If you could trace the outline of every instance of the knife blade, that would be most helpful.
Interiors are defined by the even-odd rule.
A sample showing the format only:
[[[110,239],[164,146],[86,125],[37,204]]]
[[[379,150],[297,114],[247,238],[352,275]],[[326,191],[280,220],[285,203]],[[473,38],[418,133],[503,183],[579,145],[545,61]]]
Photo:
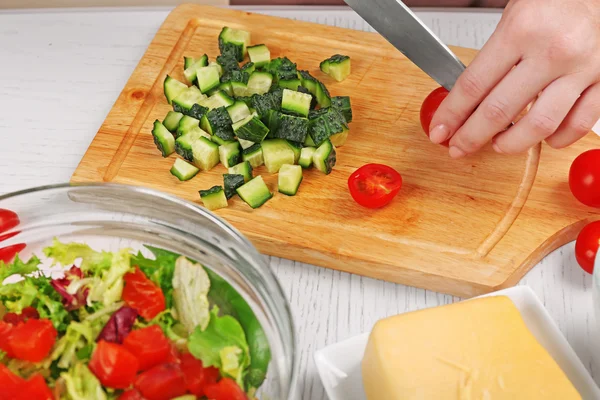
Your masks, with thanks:
[[[403,3],[399,0],[343,0],[347,4],[382,36],[416,65],[442,86],[449,91],[466,67],[446,45]]]

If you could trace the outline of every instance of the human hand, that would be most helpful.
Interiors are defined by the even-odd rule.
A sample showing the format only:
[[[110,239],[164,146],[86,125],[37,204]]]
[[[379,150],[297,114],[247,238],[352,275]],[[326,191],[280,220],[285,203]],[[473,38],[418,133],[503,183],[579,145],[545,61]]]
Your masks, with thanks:
[[[522,152],[544,140],[554,148],[566,147],[587,134],[600,117],[600,0],[511,0],[506,8],[499,24],[490,39],[460,77],[433,117],[430,127],[430,138],[435,143],[441,143],[450,138],[450,156],[456,158],[475,152],[491,141],[496,152],[510,154]],[[537,99],[523,118],[507,129],[510,124],[537,96]]]

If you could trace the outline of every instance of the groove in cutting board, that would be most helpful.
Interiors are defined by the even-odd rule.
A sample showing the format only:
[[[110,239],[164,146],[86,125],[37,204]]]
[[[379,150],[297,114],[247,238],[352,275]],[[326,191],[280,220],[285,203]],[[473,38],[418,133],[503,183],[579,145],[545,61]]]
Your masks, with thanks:
[[[599,144],[600,140],[594,133],[567,149],[557,151],[542,144],[521,155],[511,156],[497,155],[488,145],[481,153],[459,160],[448,158],[447,148],[431,144],[420,127],[419,112],[421,101],[438,85],[377,34],[206,6],[184,5],[176,8],[164,22],[116,102],[72,177],[74,183],[106,181],[144,186],[170,193],[201,205],[197,190],[220,184],[226,169],[221,165],[186,182],[180,182],[168,173],[176,155],[163,159],[155,146],[150,133],[154,119],[162,120],[170,108],[162,92],[162,83],[167,73],[183,81],[183,56],[199,56],[206,53],[213,61],[218,53],[217,37],[222,26],[246,29],[252,33],[254,43],[267,43],[273,57],[286,56],[323,81],[334,95],[351,96],[354,115],[348,142],[338,150],[338,162],[331,175],[326,176],[315,170],[304,171],[304,179],[297,195],[290,198],[278,193],[260,209],[252,210],[237,197],[230,200],[230,207],[215,212],[241,231],[263,253],[321,266],[466,297],[513,285],[540,259],[558,246],[572,240],[583,222],[598,218],[597,211],[578,204],[569,192],[567,180],[570,163],[580,152]],[[398,197],[387,207],[377,210],[362,209],[349,196],[346,179],[357,168],[368,162],[385,163],[403,174],[404,185]],[[319,62],[335,53],[348,54],[352,59],[352,75],[338,84],[318,70]],[[276,192],[277,175],[268,174],[263,166],[254,172],[262,175],[272,191]],[[466,65],[476,54],[476,50],[451,47]]]

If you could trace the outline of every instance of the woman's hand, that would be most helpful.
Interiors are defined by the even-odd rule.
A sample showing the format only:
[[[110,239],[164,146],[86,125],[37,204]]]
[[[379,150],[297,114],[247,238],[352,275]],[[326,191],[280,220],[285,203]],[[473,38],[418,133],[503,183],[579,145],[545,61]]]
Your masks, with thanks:
[[[557,148],[568,146],[589,132],[600,116],[600,0],[511,0],[508,5],[496,30],[480,52],[460,77],[433,117],[430,127],[430,138],[435,143],[441,143],[450,138],[450,156],[457,158],[475,152],[491,140],[497,152],[510,154],[522,152],[544,140],[552,147]],[[526,115],[513,126],[507,129],[511,122],[538,96]]]

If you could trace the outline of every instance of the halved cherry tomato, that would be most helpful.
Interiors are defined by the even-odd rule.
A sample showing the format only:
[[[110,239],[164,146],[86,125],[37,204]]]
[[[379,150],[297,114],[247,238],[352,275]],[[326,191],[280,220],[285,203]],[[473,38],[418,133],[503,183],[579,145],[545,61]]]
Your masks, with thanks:
[[[32,362],[40,362],[47,356],[55,343],[57,335],[57,332],[49,319],[29,319],[28,320],[15,326],[11,332],[9,340],[9,346],[15,358]]]
[[[443,87],[439,87],[431,92],[425,99],[422,104],[420,112],[420,119],[422,128],[428,137],[432,118],[441,103],[449,93],[448,90]],[[447,140],[441,144],[448,147],[449,145],[449,140]]]
[[[569,173],[569,186],[572,193],[579,201],[585,205],[596,208],[600,207],[600,149],[592,149],[581,154],[575,159],[571,165]]]
[[[4,262],[5,263],[10,263],[18,253],[20,253],[26,246],[25,244],[21,243],[13,245],[7,246],[0,248],[0,261]]]
[[[126,273],[124,277],[125,284],[122,296],[124,301],[131,307],[137,310],[140,315],[147,320],[151,320],[161,312],[165,310],[165,298],[160,287],[150,280],[146,276],[138,267],[135,267],[135,272]]]
[[[89,363],[89,368],[100,381],[104,385],[116,389],[127,389],[134,381],[139,368],[139,363],[136,357],[121,345],[100,340],[98,343]]]
[[[596,221],[588,224],[581,230],[576,240],[575,249],[576,259],[581,268],[592,275],[594,268],[594,264],[600,243],[600,221]]]
[[[121,394],[118,398],[118,400],[146,400],[140,393],[138,390],[134,389],[130,389]]]
[[[150,400],[169,400],[176,397],[184,395],[187,391],[184,376],[178,364],[170,363],[165,363],[154,367],[140,374],[135,380],[134,387],[146,398]]]
[[[394,197],[398,194],[402,185],[402,178],[400,174],[392,168],[388,166],[380,164],[366,164],[358,169],[349,176],[348,183],[350,193],[354,200],[359,204],[368,208],[379,208],[384,206],[391,202]]]
[[[10,210],[4,209],[0,209],[0,233],[5,232],[17,226],[20,222],[18,215],[14,212]]]
[[[0,321],[0,350],[4,351],[9,357],[14,358],[14,354],[10,346],[10,337],[14,326],[10,323],[4,321]]]
[[[209,385],[205,388],[205,393],[208,398],[212,400],[247,400],[247,397],[243,390],[239,387],[235,381],[229,378],[222,378],[219,382],[215,384]]]
[[[15,374],[5,365],[0,363],[0,399],[11,399],[15,396],[25,383],[25,380]]]
[[[171,348],[171,344],[164,334],[161,328],[157,325],[153,325],[148,327],[131,331],[128,336],[124,339],[123,346],[136,356],[139,362],[139,370],[144,371],[167,361]]]
[[[54,396],[51,390],[46,383],[46,382],[42,375],[36,374],[31,377],[24,383],[19,391],[13,400],[53,400]]]

